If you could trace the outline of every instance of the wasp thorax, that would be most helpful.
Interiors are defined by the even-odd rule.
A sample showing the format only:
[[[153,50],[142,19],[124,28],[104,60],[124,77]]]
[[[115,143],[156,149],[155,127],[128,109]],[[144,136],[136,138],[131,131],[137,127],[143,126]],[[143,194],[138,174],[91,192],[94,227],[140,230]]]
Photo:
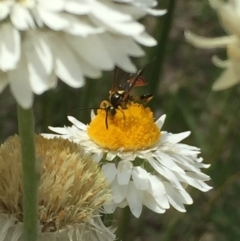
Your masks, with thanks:
[[[117,108],[120,104],[121,105],[123,99],[125,94],[125,91],[124,90],[120,90],[116,92],[114,92],[114,93],[110,95],[109,100],[112,105]]]

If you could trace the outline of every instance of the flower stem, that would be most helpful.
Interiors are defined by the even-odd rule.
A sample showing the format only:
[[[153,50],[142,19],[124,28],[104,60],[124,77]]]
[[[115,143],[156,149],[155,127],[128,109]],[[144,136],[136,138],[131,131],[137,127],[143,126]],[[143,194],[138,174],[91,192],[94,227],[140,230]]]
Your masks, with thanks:
[[[128,207],[125,207],[125,208],[121,210],[121,215],[120,222],[118,224],[118,228],[116,234],[116,235],[118,238],[118,240],[122,240],[123,241],[127,240],[127,236],[128,234],[127,230],[129,230],[130,218],[131,220],[130,215],[130,211]]]
[[[27,109],[29,110],[24,109],[18,105],[18,126],[21,143],[22,162],[23,176],[23,220],[24,228],[23,226],[24,241],[37,241],[38,232],[37,209],[37,201],[38,181],[38,177],[36,167],[35,149],[34,134],[34,117],[32,109]]]

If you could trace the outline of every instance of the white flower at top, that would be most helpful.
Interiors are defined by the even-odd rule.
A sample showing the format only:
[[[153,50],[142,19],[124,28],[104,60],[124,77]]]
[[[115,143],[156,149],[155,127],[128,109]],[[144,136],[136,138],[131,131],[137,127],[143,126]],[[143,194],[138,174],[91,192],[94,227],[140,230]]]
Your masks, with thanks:
[[[207,175],[201,172],[201,168],[206,168],[210,165],[202,164],[202,158],[197,157],[200,152],[199,148],[180,143],[178,143],[184,139],[191,133],[189,132],[174,134],[161,130],[163,124],[165,119],[165,115],[161,117],[154,123],[153,118],[153,114],[150,109],[138,104],[130,104],[127,109],[117,110],[116,115],[108,117],[108,129],[105,122],[106,111],[101,109],[96,116],[92,116],[92,120],[89,126],[82,123],[73,117],[69,116],[68,118],[74,125],[70,127],[50,127],[51,130],[70,140],[80,144],[87,153],[91,154],[93,159],[101,165],[103,171],[108,179],[113,191],[113,197],[112,204],[105,206],[106,212],[113,213],[116,207],[123,207],[128,205],[134,216],[139,217],[141,213],[143,205],[157,213],[164,213],[171,205],[179,211],[184,213],[185,209],[184,204],[190,204],[194,201],[186,191],[186,187],[190,185],[204,192],[212,188],[204,182],[210,179]],[[46,134],[44,135],[50,138],[58,135]]]
[[[32,105],[33,97],[33,93],[37,94],[41,94],[45,91],[56,86],[57,82],[57,77],[73,88],[77,88],[84,85],[85,77],[96,78],[100,77],[102,70],[112,70],[115,64],[127,71],[131,72],[135,72],[135,67],[128,56],[138,57],[143,55],[144,51],[137,43],[147,46],[152,46],[156,44],[155,40],[145,32],[144,26],[135,20],[147,14],[162,15],[167,11],[163,10],[150,9],[155,5],[156,1],[150,0],[146,2],[138,0],[127,1],[97,0],[25,0],[21,1],[7,0],[2,0],[0,3],[0,92],[9,84],[11,91],[15,98],[22,107],[28,108]]]
[[[209,49],[212,48],[226,48],[227,52],[228,58],[227,60],[220,60],[217,56],[213,56],[213,62],[216,66],[224,69],[223,73],[220,75],[213,85],[213,90],[220,90],[228,88],[240,82],[240,30],[239,26],[240,22],[240,0],[229,0],[225,1],[219,0],[209,0],[212,7],[217,11],[221,25],[227,33],[229,35],[227,36],[212,38],[207,38],[198,36],[190,32],[186,32],[185,36],[188,41],[196,47]]]

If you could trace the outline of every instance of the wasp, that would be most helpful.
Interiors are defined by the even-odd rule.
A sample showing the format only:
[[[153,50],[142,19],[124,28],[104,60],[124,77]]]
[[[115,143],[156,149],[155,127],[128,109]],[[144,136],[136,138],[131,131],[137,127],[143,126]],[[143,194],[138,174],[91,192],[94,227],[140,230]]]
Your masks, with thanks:
[[[149,65],[154,59],[148,63],[141,69],[135,74],[130,74],[130,75],[121,69],[115,66],[114,73],[114,77],[112,83],[111,89],[109,92],[109,101],[105,100],[101,102],[100,108],[80,108],[72,110],[73,111],[77,110],[90,109],[102,109],[106,111],[106,115],[105,120],[106,129],[108,129],[108,119],[109,115],[113,117],[116,115],[118,109],[120,111],[127,108],[128,103],[132,102],[139,103],[144,105],[150,101],[154,96],[151,94],[146,94],[139,96],[135,96],[131,94],[132,89],[136,87],[143,86],[147,85],[147,79],[144,77],[142,75],[147,65]]]
[[[112,116],[116,115],[117,110],[119,110],[126,109],[129,102],[135,102],[139,103],[144,104],[148,103],[153,97],[153,95],[151,94],[146,94],[139,96],[135,96],[131,95],[131,91],[134,87],[143,86],[147,85],[147,79],[142,76],[143,72],[144,72],[145,68],[149,63],[146,65],[135,74],[129,75],[129,77],[125,78],[124,83],[120,82],[120,81],[123,77],[119,78],[120,74],[121,75],[123,76],[127,74],[122,70],[116,67],[114,71],[114,76],[111,89],[109,92],[109,101],[103,101],[100,106],[100,109],[102,109],[106,110],[106,116],[105,121],[106,127],[108,130],[108,117],[109,113]]]

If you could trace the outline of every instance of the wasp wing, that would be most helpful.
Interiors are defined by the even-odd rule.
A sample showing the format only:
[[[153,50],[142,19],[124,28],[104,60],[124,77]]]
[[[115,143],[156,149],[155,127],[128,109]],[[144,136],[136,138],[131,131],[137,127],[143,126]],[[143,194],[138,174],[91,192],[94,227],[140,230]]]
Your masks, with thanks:
[[[112,82],[112,86],[111,89],[110,94],[118,91],[119,90],[124,90],[128,87],[126,85],[128,77],[129,77],[129,73],[128,73],[124,71],[118,67],[116,66],[114,70],[114,77]]]

